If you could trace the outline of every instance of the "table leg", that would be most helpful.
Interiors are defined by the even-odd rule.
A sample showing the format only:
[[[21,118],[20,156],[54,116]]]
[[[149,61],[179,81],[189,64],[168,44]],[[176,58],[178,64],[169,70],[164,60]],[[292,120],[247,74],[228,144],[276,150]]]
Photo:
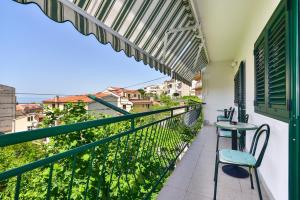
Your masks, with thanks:
[[[238,149],[237,146],[237,130],[232,130],[232,150],[237,150]]]

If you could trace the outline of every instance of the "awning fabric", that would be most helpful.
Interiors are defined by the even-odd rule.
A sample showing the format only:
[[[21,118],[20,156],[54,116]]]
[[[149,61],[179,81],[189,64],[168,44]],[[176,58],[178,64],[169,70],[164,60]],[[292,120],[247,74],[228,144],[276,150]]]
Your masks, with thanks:
[[[102,44],[106,44],[110,43],[113,49],[119,53],[122,49],[128,57],[133,57],[138,61],[143,61],[143,63],[165,74],[170,75],[176,79],[190,85],[196,73],[208,64],[208,58],[203,39],[200,34],[199,29],[189,29],[189,27],[196,27],[196,21],[192,13],[191,6],[188,0],[14,0],[20,3],[36,3],[48,17],[57,22],[61,22],[70,21],[79,32],[85,35],[93,34]]]

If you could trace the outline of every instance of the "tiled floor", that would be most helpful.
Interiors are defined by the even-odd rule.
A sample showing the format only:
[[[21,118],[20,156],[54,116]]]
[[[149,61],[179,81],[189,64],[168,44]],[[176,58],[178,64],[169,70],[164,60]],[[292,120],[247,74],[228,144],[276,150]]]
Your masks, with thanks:
[[[209,200],[213,199],[214,185],[213,177],[214,173],[215,152],[216,138],[215,128],[210,126],[205,126],[201,131],[191,146],[182,159],[177,165],[176,168],[161,191],[158,197],[158,200]],[[249,178],[241,179],[233,178],[223,173],[222,169],[219,167],[218,195],[217,196],[217,200],[255,200],[259,199],[257,193],[256,186],[254,184],[255,190],[251,190]],[[220,148],[225,147],[230,148],[230,140],[226,139],[220,139]],[[263,188],[262,187],[264,200],[268,200],[268,198]]]

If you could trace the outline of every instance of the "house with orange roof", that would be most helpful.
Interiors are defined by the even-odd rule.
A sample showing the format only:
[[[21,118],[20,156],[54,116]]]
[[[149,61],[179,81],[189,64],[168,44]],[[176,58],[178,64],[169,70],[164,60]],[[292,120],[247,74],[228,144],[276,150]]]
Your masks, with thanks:
[[[117,87],[110,87],[105,90],[107,92],[111,92],[115,94],[119,95],[126,98],[130,100],[133,99],[142,99],[142,97],[141,93],[137,90],[135,90]]]
[[[141,93],[137,90],[129,89],[118,87],[109,87],[102,92],[99,92],[93,95],[97,96],[96,97],[108,102],[116,106],[129,112],[132,110],[140,112],[149,110],[149,108],[153,105],[153,101],[148,99],[143,99]],[[49,99],[43,101],[43,104],[51,108],[56,108],[63,109],[67,103],[73,103],[82,102],[86,103],[86,109],[89,111],[97,114],[98,113],[106,114],[114,116],[121,114],[101,104],[96,102],[88,97],[86,93],[82,95],[66,96],[60,97],[62,96],[57,96],[53,98]]]
[[[64,108],[67,103],[76,103],[81,102],[86,103],[86,108],[87,110],[96,114],[105,114],[114,116],[119,115],[121,114],[117,112],[97,102],[96,102],[88,97],[86,93],[82,95],[64,96],[57,96],[53,98],[49,99],[43,101],[43,104],[51,108],[65,109]],[[108,102],[116,106],[129,112],[132,108],[133,107],[133,103],[129,101],[126,97],[124,97],[122,92],[120,90],[112,91],[106,90],[103,92],[99,92],[94,94],[96,97]]]
[[[115,87],[110,87],[105,91],[110,92],[123,96],[123,97],[128,99],[133,105],[133,110],[136,112],[143,112],[149,110],[152,105],[153,107],[153,100],[143,98],[141,93],[137,90],[123,88]]]

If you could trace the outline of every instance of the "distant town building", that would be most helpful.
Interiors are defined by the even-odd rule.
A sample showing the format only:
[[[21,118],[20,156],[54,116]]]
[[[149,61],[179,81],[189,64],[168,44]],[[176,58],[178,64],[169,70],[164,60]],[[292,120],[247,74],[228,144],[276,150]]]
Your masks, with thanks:
[[[137,90],[131,90],[123,88],[117,87],[111,87],[107,88],[104,92],[111,92],[120,96],[126,98],[130,100],[131,99],[142,99],[141,93]]]
[[[164,84],[164,88],[165,94],[171,97],[179,97],[188,96],[190,95],[191,87],[179,81],[172,79],[168,81],[165,81]]]
[[[152,101],[143,99],[141,93],[137,90],[131,90],[119,87],[108,87],[105,91],[94,94],[95,96],[116,106],[129,112],[133,109],[136,110],[145,110],[149,109],[152,104]],[[105,106],[87,97],[87,95],[76,95],[70,96],[57,97],[50,99],[44,100],[42,103],[52,108],[56,108],[63,109],[66,103],[73,103],[82,102],[86,103],[86,109],[91,112],[111,115],[114,116],[121,114],[112,109]]]
[[[149,99],[130,99],[130,100],[133,104],[133,110],[136,112],[143,112],[148,111],[151,107],[152,106],[154,105],[154,101],[153,101]]]
[[[42,121],[43,117],[42,110],[43,112],[43,107],[39,104],[18,104],[16,107],[16,116],[14,120],[13,127],[13,132],[15,132],[31,130],[38,128],[39,123]]]
[[[192,90],[194,91],[195,95],[195,96],[199,96],[197,97],[202,98],[202,78],[201,73],[198,73],[195,77],[193,82],[192,83]]]
[[[12,124],[13,120],[15,117],[16,107],[16,103],[15,88],[8,86],[0,84],[0,134],[3,133],[13,132],[12,131]]]
[[[87,97],[87,95],[76,95],[74,96],[57,97],[43,101],[43,104],[52,108],[55,108],[64,109],[65,105],[69,103],[76,103],[81,102],[86,103],[86,108],[87,110],[96,114],[105,114],[115,116],[121,114]],[[99,93],[93,94],[98,98],[100,98],[114,105],[127,111],[130,111],[132,108],[132,103],[128,101],[129,100],[113,93],[109,92],[101,92]]]
[[[173,79],[166,81],[165,80],[162,84],[152,85],[151,85],[144,87],[145,93],[150,95],[155,95],[159,96],[163,94],[167,95],[173,98],[175,97],[192,96],[196,96],[201,97],[201,87],[202,89],[201,74],[198,78],[196,75],[195,80],[192,81],[192,86],[189,86],[179,81]]]
[[[168,81],[166,81],[163,83],[164,87],[164,93],[172,98],[178,96],[176,97],[190,96],[191,94],[191,87],[179,81],[172,79]]]
[[[144,89],[146,94],[150,94],[159,96],[164,92],[164,88],[162,83],[161,85],[154,85],[146,86]]]
[[[144,99],[142,98],[142,94],[137,90],[131,90],[123,88],[117,87],[109,87],[103,92],[111,92],[121,96],[124,98],[127,98],[132,104],[132,109],[136,112],[141,112],[149,110],[152,105],[153,105],[153,101],[149,99]]]

